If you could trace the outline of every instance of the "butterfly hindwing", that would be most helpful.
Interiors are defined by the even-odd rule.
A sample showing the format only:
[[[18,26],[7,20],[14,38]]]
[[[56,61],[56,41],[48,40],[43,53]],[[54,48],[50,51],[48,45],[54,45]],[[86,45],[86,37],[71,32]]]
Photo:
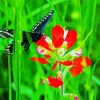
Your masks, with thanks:
[[[27,32],[23,31],[23,39],[21,43],[21,46],[24,46],[24,50],[27,51],[30,45],[30,41],[28,40],[27,35],[28,33],[31,37],[31,32]]]
[[[7,46],[4,51],[5,54],[9,55],[13,54],[13,42]]]
[[[13,38],[13,30],[0,30],[0,37],[3,38]]]

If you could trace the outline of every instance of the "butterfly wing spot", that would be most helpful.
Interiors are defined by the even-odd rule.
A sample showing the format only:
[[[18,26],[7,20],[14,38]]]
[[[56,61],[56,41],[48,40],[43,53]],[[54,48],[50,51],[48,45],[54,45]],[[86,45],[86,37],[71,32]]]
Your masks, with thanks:
[[[45,17],[44,19],[46,20],[48,18]]]
[[[49,13],[49,15],[52,15],[52,13]]]
[[[6,47],[4,51],[5,54],[9,55],[13,54],[13,43],[12,43]]]
[[[41,20],[44,21],[45,17],[44,19]]]
[[[37,25],[38,28],[39,24],[39,22]]]
[[[5,38],[7,38],[1,34],[0,33],[0,37]]]
[[[41,22],[40,20],[39,24],[43,23]]]

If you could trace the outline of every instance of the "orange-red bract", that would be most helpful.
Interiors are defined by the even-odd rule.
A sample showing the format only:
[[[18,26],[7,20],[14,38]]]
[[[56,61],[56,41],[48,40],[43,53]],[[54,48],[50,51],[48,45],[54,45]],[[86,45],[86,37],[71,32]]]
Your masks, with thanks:
[[[54,78],[50,76],[48,76],[49,85],[55,88],[56,88],[62,85],[63,83],[62,79],[56,78]]]

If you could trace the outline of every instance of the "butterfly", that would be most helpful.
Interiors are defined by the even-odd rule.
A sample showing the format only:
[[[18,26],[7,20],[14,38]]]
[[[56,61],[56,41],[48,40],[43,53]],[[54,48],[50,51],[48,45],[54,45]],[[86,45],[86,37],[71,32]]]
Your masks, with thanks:
[[[22,32],[22,36],[23,38],[22,39],[21,46],[24,46],[24,50],[27,51],[28,50],[31,43],[29,39],[28,41],[27,34],[32,38],[30,39],[34,42],[35,42],[39,40],[43,35],[43,30],[44,28],[51,18],[54,12],[52,9],[51,11],[44,16],[39,22],[35,24],[31,31],[32,32],[28,32],[24,31]],[[14,38],[14,34],[13,36],[14,31],[12,30],[0,30],[0,37],[5,39],[6,38]],[[10,44],[6,47],[4,52],[9,55],[13,53],[13,42],[14,42],[13,40],[11,44]]]

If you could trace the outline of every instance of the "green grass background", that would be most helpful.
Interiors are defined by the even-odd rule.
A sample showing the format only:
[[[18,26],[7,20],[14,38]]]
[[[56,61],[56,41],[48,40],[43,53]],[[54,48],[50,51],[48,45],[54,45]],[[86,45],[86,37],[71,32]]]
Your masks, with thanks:
[[[1,39],[0,37],[0,100],[74,100],[72,99],[74,98],[70,99],[68,95],[62,96],[60,95],[61,91],[59,89],[55,89],[46,85],[42,85],[40,84],[41,80],[41,77],[45,77],[49,75],[54,75],[52,74],[51,69],[52,65],[44,65],[30,61],[30,57],[34,56],[39,57],[41,56],[37,54],[36,50],[36,46],[34,43],[32,44],[27,52],[25,52],[23,48],[20,47],[21,40],[22,38],[22,33],[21,35],[22,30],[31,31],[34,24],[38,22],[46,13],[53,9],[54,10],[54,14],[51,20],[48,24],[44,30],[44,32],[46,35],[51,37],[51,31],[53,26],[57,24],[58,24],[67,29],[73,29],[77,30],[78,36],[77,42],[73,48],[76,47],[81,44],[84,39],[85,39],[89,32],[91,32],[91,33],[85,42],[82,46],[83,50],[83,55],[87,55],[91,59],[92,63],[91,67],[86,68],[81,75],[79,75],[73,78],[71,78],[69,74],[66,75],[64,83],[65,85],[64,89],[66,94],[67,93],[72,93],[78,95],[78,97],[82,100],[99,100],[100,98],[100,0],[0,0],[0,29],[14,29],[14,34],[15,46],[14,55],[12,56],[5,56],[3,52],[4,48],[9,44],[10,40],[11,39]]]

